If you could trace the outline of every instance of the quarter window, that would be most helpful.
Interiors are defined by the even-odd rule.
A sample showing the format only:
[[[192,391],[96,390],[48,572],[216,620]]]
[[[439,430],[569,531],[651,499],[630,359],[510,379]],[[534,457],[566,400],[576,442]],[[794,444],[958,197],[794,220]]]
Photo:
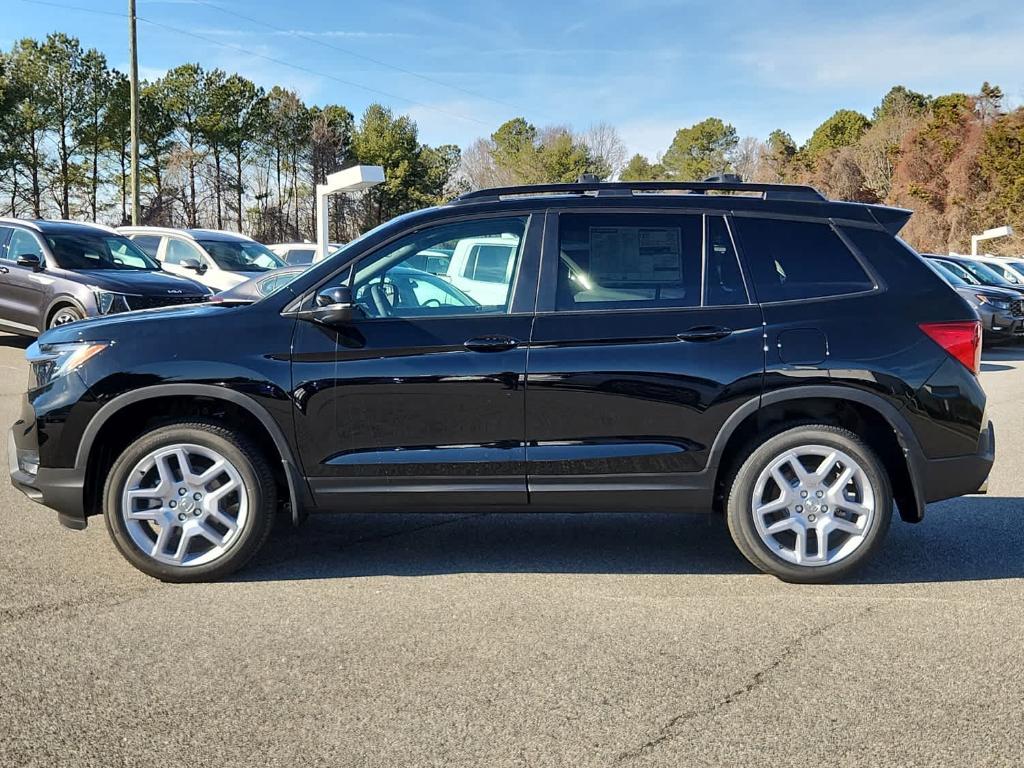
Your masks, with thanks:
[[[659,307],[691,307],[700,305],[701,270],[702,216],[696,215],[623,214],[563,214],[559,220],[559,259],[555,302],[557,311],[576,310]]]
[[[856,258],[828,223],[795,221],[736,216],[733,220],[759,301],[768,302],[824,297],[870,291],[875,285]]]
[[[10,260],[7,247],[7,240],[14,230],[10,227],[6,227],[0,226],[0,259]]]

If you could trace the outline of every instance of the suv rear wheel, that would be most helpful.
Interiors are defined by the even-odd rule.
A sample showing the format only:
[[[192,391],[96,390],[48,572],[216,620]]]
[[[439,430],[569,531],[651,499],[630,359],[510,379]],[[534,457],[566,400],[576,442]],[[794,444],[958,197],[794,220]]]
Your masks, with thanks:
[[[245,564],[263,546],[273,524],[276,501],[276,490],[272,473],[260,451],[245,440],[218,425],[199,421],[165,426],[142,436],[126,448],[111,468],[104,493],[104,511],[107,528],[117,548],[138,569],[163,581],[186,582],[213,580],[225,576]]]
[[[893,504],[888,476],[874,452],[852,432],[826,425],[796,426],[768,439],[747,456],[733,480],[727,503],[727,520],[732,538],[745,557],[756,567],[783,580],[802,583],[821,583],[845,576],[865,562],[879,546],[889,526]]]

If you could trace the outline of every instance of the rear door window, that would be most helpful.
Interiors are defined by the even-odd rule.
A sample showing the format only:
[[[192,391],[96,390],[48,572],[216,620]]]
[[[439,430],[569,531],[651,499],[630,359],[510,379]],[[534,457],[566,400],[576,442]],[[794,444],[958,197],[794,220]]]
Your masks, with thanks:
[[[156,235],[134,235],[129,238],[149,256],[156,259],[158,254],[161,237]]]
[[[686,214],[670,215],[641,213],[637,214],[562,214],[559,219],[559,260],[556,287],[555,307],[560,311],[582,310],[692,307],[701,305],[702,216]]]
[[[736,216],[733,220],[747,266],[751,274],[758,301],[769,302],[828,297],[869,291],[875,287],[874,282],[854,255],[828,223],[784,220]]]

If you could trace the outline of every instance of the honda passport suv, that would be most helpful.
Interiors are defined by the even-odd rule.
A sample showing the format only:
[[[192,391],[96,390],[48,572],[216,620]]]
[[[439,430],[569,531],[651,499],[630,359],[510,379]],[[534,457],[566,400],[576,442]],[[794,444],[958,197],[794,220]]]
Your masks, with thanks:
[[[73,222],[0,218],[0,330],[27,336],[36,336],[45,330],[89,317],[146,308],[195,303],[207,300],[212,293],[200,283],[163,272],[158,264],[129,240],[112,229],[99,225]]]
[[[50,330],[27,350],[32,372],[22,414],[9,433],[12,482],[74,529],[102,514],[116,547],[137,568],[167,582],[218,579],[243,565],[260,549],[279,513],[299,522],[309,512],[417,511],[588,512],[702,511],[723,514],[739,551],[757,568],[791,582],[824,582],[845,576],[879,551],[895,509],[905,522],[921,522],[926,503],[982,490],[994,459],[994,437],[978,376],[982,332],[973,309],[896,236],[911,212],[878,206],[829,201],[809,187],[741,183],[723,179],[696,183],[580,183],[484,190],[386,222],[260,300],[162,309],[76,323]],[[514,244],[511,265],[472,267],[489,291],[443,290],[435,276],[414,268],[424,251],[456,253],[462,240]]]

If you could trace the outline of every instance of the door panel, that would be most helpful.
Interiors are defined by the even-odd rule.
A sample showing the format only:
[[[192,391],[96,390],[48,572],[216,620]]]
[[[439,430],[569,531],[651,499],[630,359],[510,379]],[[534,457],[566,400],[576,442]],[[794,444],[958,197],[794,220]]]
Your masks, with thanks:
[[[45,318],[40,317],[44,292],[53,279],[47,276],[45,270],[38,272],[31,268],[17,265],[17,258],[21,255],[29,254],[36,255],[45,260],[46,256],[42,245],[34,234],[25,230],[15,229],[11,234],[6,251],[7,258],[1,262],[7,271],[0,274],[0,281],[3,296],[2,319],[15,329],[29,331],[41,331],[45,325]]]
[[[509,314],[509,308],[535,301],[536,283],[523,275],[535,275],[540,243],[526,216],[443,224],[399,238],[344,269],[317,288],[350,285],[359,316],[337,329],[304,320],[297,323],[292,357],[297,436],[304,468],[320,505],[341,510],[365,508],[448,509],[461,505],[519,508],[527,503],[525,457],[525,379],[532,313]],[[503,304],[485,305],[440,277],[410,266],[425,249],[457,244],[461,237],[510,237],[509,229],[520,243],[518,279]]]
[[[708,508],[711,499],[710,482],[704,471],[714,442],[728,416],[761,394],[764,362],[762,316],[758,307],[747,303],[741,272],[717,272],[717,294],[732,297],[733,306],[703,306],[700,297],[708,291],[701,274],[713,260],[702,257],[703,242],[712,247],[699,215],[696,233],[685,223],[679,236],[672,231],[671,217],[644,218],[644,214],[631,214],[620,221],[609,217],[606,225],[559,240],[555,232],[565,225],[549,215],[541,291],[541,307],[576,307],[593,301],[603,307],[634,303],[638,309],[543,312],[535,320],[528,367],[526,408],[528,477],[531,505],[550,509],[625,510]],[[660,243],[661,258],[646,259],[647,266],[633,270],[630,260],[603,252],[591,270],[580,264],[589,257],[586,237],[603,249],[609,243]],[[556,274],[566,267],[584,302],[574,303]],[[603,265],[613,265],[615,281],[602,279]],[[679,249],[683,254],[682,275],[673,255]],[[651,269],[670,276],[666,281],[651,276]],[[672,300],[696,306],[671,308]],[[727,256],[736,259],[730,244]]]

